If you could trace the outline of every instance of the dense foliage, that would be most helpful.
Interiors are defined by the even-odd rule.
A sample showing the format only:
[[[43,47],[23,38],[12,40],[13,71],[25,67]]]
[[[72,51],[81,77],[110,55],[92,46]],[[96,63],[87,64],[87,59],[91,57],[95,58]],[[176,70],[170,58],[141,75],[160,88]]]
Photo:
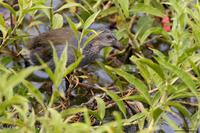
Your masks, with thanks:
[[[28,132],[55,133],[68,132],[72,133],[85,132],[109,133],[122,132],[152,132],[160,131],[167,132],[171,131],[178,132],[192,132],[199,131],[200,123],[200,55],[199,51],[200,45],[200,5],[198,0],[129,0],[67,0],[63,1],[43,0],[22,0],[4,1],[0,0],[0,32],[1,30],[0,46],[0,132]],[[82,33],[79,42],[87,33],[92,31],[88,27],[95,22],[102,23],[112,28],[117,38],[123,46],[123,50],[119,51],[108,48],[104,49],[103,54],[105,61],[98,61],[93,66],[97,69],[92,75],[88,71],[91,69],[77,67],[83,57],[81,56],[82,48],[79,49],[79,57],[76,62],[67,67],[66,66],[67,55],[65,50],[59,59],[53,47],[54,54],[55,70],[53,71],[41,60],[41,66],[35,66],[25,67],[23,58],[20,54],[21,50],[25,47],[31,34],[36,35],[42,32],[63,27],[67,25],[71,27],[75,33],[81,29]],[[46,89],[45,85],[40,86],[36,85],[30,80],[27,77],[37,70],[44,70],[48,75],[52,84]],[[105,74],[113,82],[105,83],[101,83],[95,73],[97,70]],[[70,83],[63,86],[63,79]],[[93,33],[88,40],[94,37]]]

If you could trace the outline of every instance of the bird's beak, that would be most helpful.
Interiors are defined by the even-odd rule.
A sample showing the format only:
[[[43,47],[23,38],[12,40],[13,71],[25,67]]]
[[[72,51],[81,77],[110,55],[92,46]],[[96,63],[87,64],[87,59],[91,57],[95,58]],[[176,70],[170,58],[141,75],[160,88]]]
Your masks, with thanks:
[[[111,46],[114,48],[120,50],[122,50],[122,46],[118,41]]]

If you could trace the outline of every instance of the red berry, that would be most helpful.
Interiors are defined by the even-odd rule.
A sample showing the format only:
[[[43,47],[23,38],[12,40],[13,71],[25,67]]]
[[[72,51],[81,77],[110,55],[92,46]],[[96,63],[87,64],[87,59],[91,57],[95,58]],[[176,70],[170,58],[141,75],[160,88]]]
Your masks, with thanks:
[[[170,22],[170,18],[167,16],[162,19],[162,23],[169,23]]]

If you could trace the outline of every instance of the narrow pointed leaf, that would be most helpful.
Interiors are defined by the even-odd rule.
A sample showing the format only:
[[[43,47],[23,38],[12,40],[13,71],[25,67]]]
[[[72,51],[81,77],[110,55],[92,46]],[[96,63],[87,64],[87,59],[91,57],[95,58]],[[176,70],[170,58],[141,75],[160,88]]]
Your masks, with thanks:
[[[95,97],[96,101],[97,101],[97,105],[98,113],[100,117],[100,118],[102,121],[105,115],[105,110],[106,108],[105,103],[101,98],[97,97]]]
[[[83,29],[85,30],[86,29],[93,23],[100,12],[99,10],[98,12],[97,12],[93,14],[88,18],[84,24]]]
[[[134,85],[140,94],[146,99],[149,104],[150,106],[151,104],[151,100],[150,96],[148,92],[148,89],[144,83],[133,75],[130,74],[119,69],[112,68],[108,66],[106,66],[106,68],[115,72],[122,77],[127,80],[130,84]]]

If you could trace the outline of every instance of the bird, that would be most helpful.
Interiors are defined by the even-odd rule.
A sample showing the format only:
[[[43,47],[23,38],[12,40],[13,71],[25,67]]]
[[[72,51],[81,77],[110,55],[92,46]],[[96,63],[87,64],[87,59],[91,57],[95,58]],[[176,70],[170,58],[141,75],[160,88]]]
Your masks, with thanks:
[[[76,58],[76,54],[75,54],[78,47],[78,40],[75,35],[75,32],[69,27],[63,27],[65,28],[61,28],[42,33],[30,39],[27,46],[25,47],[21,53],[24,58],[28,63],[30,65],[40,65],[40,60],[39,62],[38,57],[48,64],[51,69],[55,68],[53,59],[53,55],[52,48],[50,44],[53,44],[57,53],[58,57],[60,57],[67,44],[68,46],[67,52],[68,56],[67,55],[68,59],[66,65],[67,66],[68,66],[74,62],[75,62]],[[79,65],[79,67],[84,66],[94,61],[99,55],[101,50],[105,47],[111,47],[119,49],[121,46],[119,42],[111,30],[106,28],[101,28],[95,31],[99,32],[99,34],[90,41],[82,50],[83,58]],[[88,36],[85,36],[81,42],[79,47],[83,47],[84,42],[88,39]],[[81,35],[81,32],[78,32],[79,35]]]

